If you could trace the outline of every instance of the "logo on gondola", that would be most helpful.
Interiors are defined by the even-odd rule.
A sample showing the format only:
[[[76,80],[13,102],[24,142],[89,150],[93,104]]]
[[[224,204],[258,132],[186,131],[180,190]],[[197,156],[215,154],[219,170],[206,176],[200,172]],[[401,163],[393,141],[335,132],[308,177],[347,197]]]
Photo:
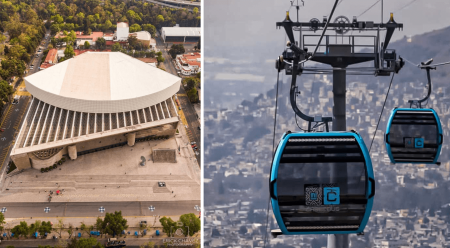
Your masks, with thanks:
[[[319,184],[315,184],[313,185],[305,185],[306,207],[307,206],[321,206],[322,204],[322,188]]]
[[[424,148],[424,139],[422,138],[415,138],[415,148]]]
[[[335,211],[339,211],[339,206],[329,206],[332,205],[340,205],[340,188],[335,184],[305,184],[305,199],[306,211],[310,211],[322,213]]]
[[[340,191],[339,187],[324,187],[324,205],[339,205],[340,203]]]

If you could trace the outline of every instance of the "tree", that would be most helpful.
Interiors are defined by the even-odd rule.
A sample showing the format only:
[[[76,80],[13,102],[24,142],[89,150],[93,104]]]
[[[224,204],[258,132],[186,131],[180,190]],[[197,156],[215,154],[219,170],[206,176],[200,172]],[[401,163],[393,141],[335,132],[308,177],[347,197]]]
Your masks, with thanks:
[[[137,32],[142,30],[140,25],[135,23],[136,24],[131,25],[129,28],[129,32],[132,33]]]
[[[175,44],[173,45],[172,45],[169,51],[170,56],[171,54],[172,59],[175,59],[178,54],[183,54],[185,53],[185,49],[183,45],[181,44]]]
[[[201,227],[201,222],[199,218],[193,213],[188,213],[190,214],[185,214],[181,215],[179,221],[181,221],[183,223],[183,227],[182,228],[185,234],[187,234],[187,231],[189,231],[189,236],[193,236],[196,232],[200,231]],[[188,226],[189,228],[185,227]]]
[[[132,49],[136,49],[135,48],[139,42],[137,38],[138,37],[133,36],[129,36],[127,40],[128,42],[129,47],[131,47]]]
[[[197,103],[199,100],[197,89],[195,87],[193,88],[188,91],[187,92],[188,97],[192,103]]]
[[[200,50],[201,50],[201,47],[200,38],[197,44],[194,48]]]
[[[106,48],[106,40],[104,38],[100,37],[101,38],[98,38],[96,42],[96,47],[101,50],[107,49]]]
[[[158,15],[157,18],[156,18],[159,23],[166,21],[165,20],[163,16],[162,15]]]
[[[1,62],[2,69],[0,71],[0,76],[4,79],[8,79],[13,76],[18,76],[22,78],[26,68],[24,63],[22,60],[14,58],[9,58],[7,59],[3,59]]]
[[[196,6],[193,10],[193,12],[196,16],[199,12],[199,10]]]
[[[68,228],[67,232],[69,235],[69,240],[73,234],[73,226],[70,222]]]
[[[27,50],[21,45],[18,44],[11,46],[9,50],[8,57],[11,58],[21,59],[24,60],[24,58],[28,57],[29,59],[28,53],[27,55]]]
[[[160,56],[157,57],[158,66],[161,64],[159,63],[164,63],[165,59],[164,57]]]
[[[89,49],[90,47],[90,43],[87,41],[85,41],[84,46],[85,49]]]
[[[29,233],[29,228],[28,224],[24,221],[21,221],[19,225],[15,226],[11,231],[15,236],[20,237],[18,236],[23,236],[27,237]]]
[[[139,229],[142,234],[142,238],[144,235],[143,231],[147,229],[147,224],[140,224]]]
[[[127,221],[127,220],[122,217],[122,215],[121,211],[116,211],[113,213],[106,213],[103,223],[102,229],[103,229],[105,233],[115,236],[116,235],[120,235],[124,230],[128,228]]]
[[[52,248],[52,246],[48,245],[42,246],[44,245],[38,245],[38,248]]]
[[[50,26],[51,34],[52,35],[54,35],[60,32],[60,26],[57,24],[55,23]]]
[[[4,228],[4,224],[6,224],[4,214],[0,212],[0,232],[2,232]]]
[[[81,231],[83,231],[91,237],[91,236],[90,232],[94,229],[93,225],[87,226],[89,225],[87,225],[83,222],[81,222],[81,226],[80,227]]]
[[[142,26],[142,30],[147,31],[152,35],[150,36],[154,38],[156,34],[156,27],[154,25],[150,24],[143,24]]]
[[[159,220],[161,224],[163,227],[163,232],[167,233],[168,236],[171,237],[171,231],[174,232],[176,231],[177,223],[170,218],[164,217]]]
[[[52,230],[54,230],[59,234],[59,238],[63,237],[62,236],[62,232],[64,228],[65,225],[64,224],[62,219],[58,219],[58,221],[55,225],[54,229]]]
[[[103,220],[99,217],[96,219],[96,223],[94,224],[94,228],[101,233],[101,237],[102,237],[104,233],[103,224]]]
[[[186,90],[188,91],[195,87],[197,85],[197,81],[196,78],[192,77],[187,77],[189,78],[184,79],[184,83],[186,84]]]
[[[150,241],[150,242],[147,243],[145,247],[148,248],[154,248],[155,247],[155,243]]]
[[[120,43],[116,42],[117,43],[114,43],[111,50],[114,51],[121,51],[122,49],[122,45],[121,47]]]
[[[74,238],[68,243],[67,248],[102,248],[105,246],[102,246],[100,242],[94,238],[81,238],[77,240],[78,239]]]
[[[50,233],[52,230],[52,225],[50,221],[44,222],[46,221],[43,221],[40,226],[38,230],[39,234],[41,235],[45,235],[45,233]]]
[[[75,56],[75,54],[74,50],[72,46],[68,45],[64,51],[65,58],[67,59],[71,58]]]
[[[59,24],[63,23],[64,21],[63,17],[60,15],[59,14],[52,16],[51,19],[52,20],[56,23]]]

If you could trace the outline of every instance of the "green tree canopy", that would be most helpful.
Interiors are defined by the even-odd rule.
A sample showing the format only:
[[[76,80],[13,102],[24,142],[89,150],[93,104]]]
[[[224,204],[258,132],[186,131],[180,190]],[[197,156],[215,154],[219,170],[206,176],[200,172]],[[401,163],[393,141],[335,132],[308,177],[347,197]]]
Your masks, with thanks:
[[[163,227],[163,232],[164,232],[170,237],[172,233],[176,231],[177,223],[170,218],[164,217],[159,219],[160,222]]]
[[[103,228],[104,232],[110,235],[121,235],[122,231],[128,228],[127,221],[127,220],[122,217],[122,215],[121,211],[116,211],[113,213],[106,213],[103,223],[102,230]]]
[[[6,59],[3,59],[1,62],[2,67],[0,70],[0,76],[5,80],[11,78],[9,77],[17,76],[21,77],[23,76],[26,69],[24,62],[22,60],[15,58],[10,58]]]
[[[120,43],[117,42],[112,45],[112,49],[110,50],[115,51],[121,51],[122,49],[122,45],[121,47]]]
[[[189,213],[191,214],[185,214],[180,216],[180,220],[183,224],[183,227],[182,227],[185,234],[187,233],[188,229],[186,226],[190,227],[189,228],[189,236],[193,236],[196,232],[200,231],[201,227],[201,222],[199,218],[193,213]]]
[[[50,26],[51,34],[52,35],[54,35],[58,33],[59,31],[60,33],[60,26],[57,24],[55,23]]]
[[[173,45],[172,45],[169,51],[169,53],[173,59],[175,59],[177,55],[182,54],[186,53],[185,52],[185,49],[183,45],[181,44],[175,44]]]
[[[67,59],[71,58],[75,56],[75,54],[74,50],[72,46],[68,45],[64,51],[65,58]]]
[[[99,241],[94,238],[90,237],[92,238],[82,238],[78,239],[74,238],[68,243],[67,248],[102,248],[104,247]]]
[[[100,37],[101,38],[98,38],[95,45],[96,45],[97,49],[103,50],[106,49],[106,40],[104,38]]]
[[[14,233],[15,236],[23,236],[27,237],[29,233],[29,228],[28,224],[24,221],[21,221],[20,224],[12,228],[11,232]]]
[[[190,100],[192,103],[196,103],[199,102],[198,92],[196,88],[191,88],[188,92],[187,90],[187,95]]]
[[[134,36],[129,36],[128,39],[128,44],[132,49],[136,49],[137,45],[140,42],[136,39],[138,38]]]
[[[4,224],[6,224],[4,214],[0,212],[0,232],[3,231],[4,227]],[[4,80],[1,82],[0,83],[1,84],[2,84]]]
[[[142,26],[142,30],[147,31],[150,33],[152,38],[154,38],[156,35],[156,27],[154,25],[150,24],[143,24]]]
[[[157,17],[157,21],[160,22],[164,22],[165,20],[163,16],[162,15],[158,15]]]
[[[129,28],[129,32],[132,33],[137,32],[142,30],[140,25],[135,23],[136,24],[131,25]]]
[[[87,41],[85,41],[84,46],[85,49],[89,49],[90,47],[90,43]]]
[[[51,20],[53,20],[55,23],[60,24],[64,22],[64,18],[60,15],[58,14],[53,16],[52,15]]]
[[[196,86],[198,82],[198,79],[197,79],[193,77],[189,77],[184,79],[184,84],[186,84],[186,90],[188,91]]]

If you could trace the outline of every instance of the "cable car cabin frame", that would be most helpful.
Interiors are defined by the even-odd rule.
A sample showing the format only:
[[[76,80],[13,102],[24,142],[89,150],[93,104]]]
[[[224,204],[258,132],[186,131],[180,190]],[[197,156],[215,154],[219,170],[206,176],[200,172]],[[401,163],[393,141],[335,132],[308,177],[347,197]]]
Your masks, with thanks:
[[[392,110],[386,129],[385,142],[387,152],[391,162],[394,163],[432,164],[439,164],[438,159],[440,155],[443,142],[443,132],[439,117],[433,109],[411,108],[397,108]],[[401,131],[400,126],[403,126],[409,128],[404,135],[394,133]]]
[[[272,235],[331,234],[346,234],[353,233],[362,234],[367,223],[372,209],[375,192],[375,183],[372,163],[367,149],[361,136],[355,132],[294,133],[288,133],[284,134],[276,150],[272,164],[270,179],[270,194],[273,211],[279,226],[280,230],[272,230]],[[317,174],[316,181],[310,179],[311,174],[299,175],[307,169]],[[342,185],[342,166],[347,166],[347,172]],[[338,175],[331,176],[333,168]],[[310,193],[308,198],[305,192]],[[322,172],[326,177],[321,177]]]

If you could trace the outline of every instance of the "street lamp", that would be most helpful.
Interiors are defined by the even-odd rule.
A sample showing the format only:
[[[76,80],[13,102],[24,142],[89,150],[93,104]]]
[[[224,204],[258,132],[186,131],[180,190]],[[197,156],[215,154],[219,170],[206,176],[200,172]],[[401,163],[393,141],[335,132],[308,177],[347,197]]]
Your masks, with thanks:
[[[189,226],[184,226],[188,228],[188,232],[186,236],[189,236],[190,235],[189,230]]]

